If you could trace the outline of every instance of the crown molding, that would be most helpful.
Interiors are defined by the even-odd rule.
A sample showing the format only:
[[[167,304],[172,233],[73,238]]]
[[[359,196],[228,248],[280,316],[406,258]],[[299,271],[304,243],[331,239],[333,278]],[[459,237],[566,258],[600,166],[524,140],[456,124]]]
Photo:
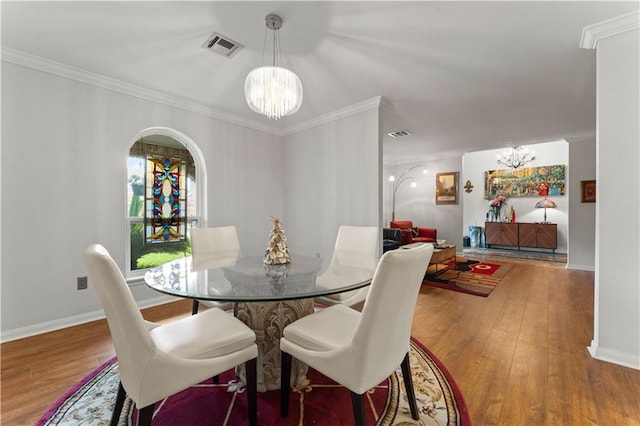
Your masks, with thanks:
[[[384,104],[389,103],[381,95],[361,102],[345,108],[334,111],[286,128],[282,131],[282,136],[286,136],[343,118],[366,111],[377,108]]]
[[[610,19],[588,26],[583,29],[580,43],[580,47],[586,49],[596,49],[598,44],[599,40],[629,31],[640,28],[640,11],[635,11],[630,13]]]
[[[2,47],[1,54],[1,60],[91,85],[146,100],[227,122],[280,137],[295,133],[381,106],[390,103],[380,96],[356,104],[306,121],[283,129],[266,125],[180,98],[84,70],[51,60],[6,47]]]
[[[6,47],[2,47],[1,56],[2,61],[8,62],[45,72],[120,93],[191,112],[211,118],[217,119],[244,127],[275,135],[282,136],[282,130],[205,106],[200,104],[114,79],[95,73],[80,69],[64,64]]]

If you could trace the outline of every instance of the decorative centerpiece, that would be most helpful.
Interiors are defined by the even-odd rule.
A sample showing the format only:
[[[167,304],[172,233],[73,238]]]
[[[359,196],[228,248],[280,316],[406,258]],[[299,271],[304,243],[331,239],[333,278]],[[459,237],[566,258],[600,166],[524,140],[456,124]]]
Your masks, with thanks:
[[[501,208],[506,202],[506,197],[502,195],[499,195],[491,201],[490,204],[491,211],[490,209],[491,217],[493,222],[500,222],[501,218],[500,211],[501,213]]]
[[[278,218],[273,218],[273,227],[270,233],[270,241],[263,260],[266,265],[280,265],[287,264],[291,261],[286,242],[286,237],[280,221]]]

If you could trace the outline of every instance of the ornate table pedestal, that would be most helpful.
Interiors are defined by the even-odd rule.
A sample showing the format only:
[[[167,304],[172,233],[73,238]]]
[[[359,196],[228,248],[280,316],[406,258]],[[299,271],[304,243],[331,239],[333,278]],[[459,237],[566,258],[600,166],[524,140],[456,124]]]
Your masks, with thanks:
[[[257,370],[257,389],[261,392],[280,388],[280,355],[279,342],[285,327],[303,316],[313,313],[313,298],[303,298],[279,301],[259,302],[237,302],[234,306],[234,315],[246,324],[255,332],[258,349]],[[235,266],[223,268],[225,276],[232,284],[231,292],[241,292],[245,294],[264,295],[303,294],[315,288],[316,275],[321,265],[320,259],[301,257],[287,264],[277,265],[266,265],[253,261],[239,261]],[[308,367],[301,363],[292,365],[292,384],[298,384],[305,380]],[[241,380],[245,383],[244,365],[236,369]]]
[[[235,304],[234,315],[255,331],[258,348],[257,371],[257,389],[261,392],[280,389],[280,354],[279,343],[284,328],[291,323],[304,316],[313,313],[313,299],[301,299],[278,302],[240,302]],[[291,383],[295,385],[302,383],[306,378],[308,366],[294,359],[292,370]],[[236,370],[239,377],[243,382],[245,381],[244,366],[239,366]]]

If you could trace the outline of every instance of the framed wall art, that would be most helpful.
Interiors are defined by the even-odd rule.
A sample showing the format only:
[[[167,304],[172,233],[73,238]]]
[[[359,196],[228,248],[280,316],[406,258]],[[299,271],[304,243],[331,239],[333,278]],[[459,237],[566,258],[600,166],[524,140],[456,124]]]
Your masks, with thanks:
[[[596,180],[586,180],[581,182],[581,202],[585,203],[596,202]]]
[[[485,171],[484,183],[485,189],[484,198],[488,200],[495,198],[498,195],[503,195],[510,198],[515,197],[539,197],[541,188],[545,188],[548,192],[548,196],[561,196],[565,195],[565,165],[551,165],[549,166],[542,166],[513,169],[507,169],[491,170]]]
[[[444,173],[436,173],[436,187],[435,194],[436,200],[436,205],[458,204],[458,172],[448,172]]]

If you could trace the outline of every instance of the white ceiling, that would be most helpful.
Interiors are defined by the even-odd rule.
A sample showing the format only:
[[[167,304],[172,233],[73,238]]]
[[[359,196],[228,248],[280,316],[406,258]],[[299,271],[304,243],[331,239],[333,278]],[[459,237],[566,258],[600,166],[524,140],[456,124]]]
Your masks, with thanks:
[[[595,133],[595,51],[578,48],[583,27],[638,9],[638,2],[428,2],[260,2],[148,1],[118,2],[18,2],[2,1],[2,46],[174,96],[284,132],[304,122],[379,96],[388,101],[383,120],[384,133],[403,128],[413,135],[399,139],[384,138],[385,163],[400,163],[457,156],[464,152],[555,140],[585,140]],[[248,71],[261,64],[265,32],[264,17],[270,13],[278,13],[284,21],[280,34],[284,65],[298,73],[304,86],[304,103],[297,114],[274,121],[256,114],[244,103],[243,86]],[[246,47],[229,60],[200,47],[215,30]]]

